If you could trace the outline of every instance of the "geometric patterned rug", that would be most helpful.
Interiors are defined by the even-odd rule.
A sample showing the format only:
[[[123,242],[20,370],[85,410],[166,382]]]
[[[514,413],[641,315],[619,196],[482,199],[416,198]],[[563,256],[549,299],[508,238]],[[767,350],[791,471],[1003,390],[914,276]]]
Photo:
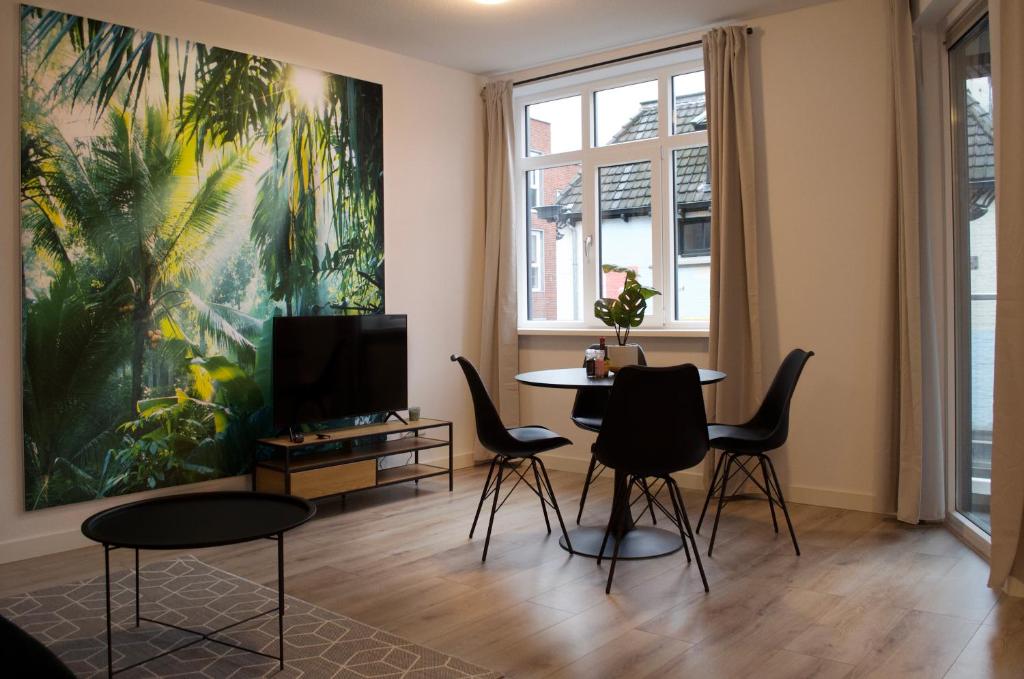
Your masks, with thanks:
[[[254,677],[358,679],[497,679],[500,675],[295,598],[286,596],[285,619],[285,670],[278,672],[278,661],[205,641],[117,675],[127,679],[141,677],[203,677],[240,679]],[[188,556],[142,567],[141,615],[202,631],[212,630],[276,605],[277,592]],[[43,642],[79,677],[106,676],[104,577],[0,599],[0,613]],[[184,632],[144,621],[138,629],[134,625],[134,576],[131,570],[111,573],[114,662],[115,670],[197,638]],[[278,620],[274,613],[223,632],[218,638],[276,655]]]

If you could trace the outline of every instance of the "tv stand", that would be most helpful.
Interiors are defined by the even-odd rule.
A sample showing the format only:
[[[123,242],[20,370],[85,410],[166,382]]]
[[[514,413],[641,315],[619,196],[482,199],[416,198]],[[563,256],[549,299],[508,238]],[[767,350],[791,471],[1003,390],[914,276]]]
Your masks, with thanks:
[[[385,419],[386,423],[393,416],[404,424],[408,424],[408,421],[404,418],[396,411],[392,410],[393,411],[389,411]]]
[[[322,431],[328,438],[318,438],[312,433],[296,441],[291,434],[261,440],[257,443],[273,448],[273,456],[265,460],[253,460],[252,490],[295,495],[311,500],[343,497],[349,492],[413,481],[447,475],[449,491],[453,491],[453,426],[450,421],[426,419],[411,422],[386,422]],[[426,450],[447,447],[447,466],[420,463],[420,452]],[[403,465],[379,469],[378,460],[401,454],[411,454],[411,461]],[[383,435],[402,435],[397,438],[386,436],[380,440]]]

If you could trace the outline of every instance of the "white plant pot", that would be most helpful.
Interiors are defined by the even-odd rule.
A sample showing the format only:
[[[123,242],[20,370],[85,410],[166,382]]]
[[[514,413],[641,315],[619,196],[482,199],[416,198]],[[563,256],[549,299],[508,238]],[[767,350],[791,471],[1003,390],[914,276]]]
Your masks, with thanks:
[[[611,364],[611,370],[617,370],[628,365],[637,365],[639,361],[639,345],[635,344],[628,344],[623,346],[617,345],[607,345],[608,359]]]

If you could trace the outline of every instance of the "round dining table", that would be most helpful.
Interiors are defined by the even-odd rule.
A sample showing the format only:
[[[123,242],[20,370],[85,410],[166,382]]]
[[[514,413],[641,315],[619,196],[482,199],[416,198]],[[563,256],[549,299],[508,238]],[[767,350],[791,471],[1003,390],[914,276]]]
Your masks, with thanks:
[[[647,559],[671,554],[681,549],[683,544],[678,531],[671,531],[652,526],[636,525],[631,512],[627,507],[627,515],[622,535],[620,536],[619,559]],[[574,390],[609,389],[614,385],[614,372],[603,378],[589,378],[584,367],[541,370],[517,374],[516,379],[519,383],[537,387]],[[595,558],[601,553],[606,526],[582,526],[569,531],[573,553]],[[709,385],[723,381],[728,376],[722,371],[698,368],[701,385]],[[609,540],[602,556],[610,558],[614,547],[613,540]],[[564,537],[559,542],[563,549],[569,549]]]

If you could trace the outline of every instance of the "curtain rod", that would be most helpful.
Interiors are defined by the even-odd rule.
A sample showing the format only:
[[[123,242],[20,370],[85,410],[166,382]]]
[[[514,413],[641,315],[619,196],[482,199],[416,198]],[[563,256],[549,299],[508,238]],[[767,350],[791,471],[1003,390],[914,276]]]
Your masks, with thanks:
[[[513,86],[520,86],[588,70],[645,57],[652,56],[663,53],[700,45],[702,44],[702,40],[696,40],[655,49],[639,53],[607,60],[592,64],[572,68],[519,81],[514,81]],[[753,28],[747,27],[745,32],[749,35],[753,33]]]

